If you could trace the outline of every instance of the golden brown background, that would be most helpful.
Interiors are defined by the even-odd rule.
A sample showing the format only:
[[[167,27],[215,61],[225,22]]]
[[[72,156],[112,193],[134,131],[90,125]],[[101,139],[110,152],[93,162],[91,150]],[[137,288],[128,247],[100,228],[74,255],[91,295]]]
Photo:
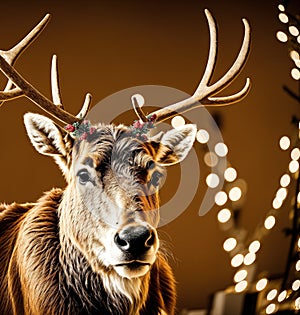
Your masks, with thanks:
[[[246,17],[250,22],[252,29],[252,48],[249,60],[242,74],[226,92],[233,92],[243,86],[246,75],[251,77],[253,86],[247,98],[238,104],[217,110],[222,116],[223,124],[222,135],[230,150],[228,158],[248,184],[248,189],[238,225],[251,234],[270,208],[281,175],[286,171],[289,160],[288,153],[279,150],[278,141],[281,136],[296,134],[291,122],[292,114],[299,114],[299,105],[281,89],[284,83],[297,91],[297,84],[289,75],[292,63],[288,56],[287,45],[278,42],[275,37],[277,29],[284,28],[277,18],[277,1],[239,1],[235,0],[185,1],[88,1],[59,1],[27,2],[19,1],[1,3],[0,18],[0,47],[7,50],[23,36],[48,12],[52,14],[52,19],[41,36],[24,54],[15,67],[41,91],[50,97],[49,71],[51,54],[56,53],[59,57],[62,90],[64,103],[70,112],[77,113],[82,102],[84,93],[92,92],[94,104],[112,93],[132,86],[151,84],[170,86],[192,94],[203,72],[208,52],[208,30],[203,10],[208,7],[218,21],[220,44],[215,80],[232,64],[240,45],[243,32],[241,18]],[[195,308],[206,307],[210,294],[231,284],[234,271],[230,266],[229,256],[221,248],[227,234],[220,229],[216,220],[217,208],[212,209],[206,216],[198,217],[198,211],[201,200],[201,193],[180,217],[162,229],[162,235],[170,244],[175,259],[171,261],[178,283],[178,307]],[[35,201],[45,191],[54,186],[63,187],[64,181],[52,159],[37,154],[26,135],[21,116],[27,111],[40,112],[29,100],[20,99],[6,104],[0,108],[0,175],[0,201],[15,202]],[[290,224],[288,217],[290,207],[289,202],[280,210],[280,219],[273,231],[264,241],[258,257],[257,272],[268,269],[269,275],[283,273],[289,243],[280,230]],[[201,175],[203,183],[206,175],[204,170]]]

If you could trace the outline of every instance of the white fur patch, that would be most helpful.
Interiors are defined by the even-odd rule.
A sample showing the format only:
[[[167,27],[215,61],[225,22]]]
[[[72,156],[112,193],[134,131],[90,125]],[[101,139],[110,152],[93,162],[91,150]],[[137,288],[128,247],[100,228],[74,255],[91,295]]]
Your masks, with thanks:
[[[61,132],[55,125],[52,120],[44,116],[38,114],[28,113],[24,115],[24,121],[27,132],[31,142],[38,152],[42,154],[51,156],[60,155],[66,156],[66,151],[65,146]]]

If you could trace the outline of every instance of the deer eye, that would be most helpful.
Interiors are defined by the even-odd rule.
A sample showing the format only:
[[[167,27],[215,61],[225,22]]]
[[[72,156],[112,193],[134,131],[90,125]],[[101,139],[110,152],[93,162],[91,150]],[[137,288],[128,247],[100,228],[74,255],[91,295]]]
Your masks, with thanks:
[[[77,175],[79,179],[79,183],[83,185],[87,183],[87,182],[91,180],[90,175],[88,171],[84,169],[85,170],[80,170],[77,174]]]
[[[158,187],[160,183],[160,180],[163,175],[159,172],[158,171],[154,171],[151,177],[150,182],[153,186]]]

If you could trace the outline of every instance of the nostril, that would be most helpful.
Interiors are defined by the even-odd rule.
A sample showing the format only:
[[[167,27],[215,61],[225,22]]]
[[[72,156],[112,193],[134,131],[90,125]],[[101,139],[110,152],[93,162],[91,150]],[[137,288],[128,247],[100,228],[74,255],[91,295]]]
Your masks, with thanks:
[[[115,236],[114,241],[117,246],[123,250],[127,250],[129,247],[129,242],[123,239],[119,236],[119,234],[118,232]]]
[[[146,227],[142,225],[130,225],[120,230],[114,237],[114,241],[118,248],[125,252],[138,255],[146,252],[155,244],[156,236],[153,230]]]
[[[150,247],[154,245],[155,241],[155,236],[153,231],[150,231],[150,235],[148,239],[146,240],[145,245],[145,246],[149,248]]]

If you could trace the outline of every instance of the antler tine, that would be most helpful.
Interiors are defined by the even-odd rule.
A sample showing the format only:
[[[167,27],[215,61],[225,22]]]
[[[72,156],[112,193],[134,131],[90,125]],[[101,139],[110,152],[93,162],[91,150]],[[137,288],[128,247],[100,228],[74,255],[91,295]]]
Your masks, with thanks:
[[[76,116],[76,118],[80,119],[80,120],[84,119],[89,111],[91,103],[92,95],[89,93],[87,93],[85,97],[84,103],[80,111]]]
[[[91,95],[87,93],[84,103],[80,112],[77,116],[72,115],[64,110],[61,99],[61,95],[59,85],[59,79],[57,67],[57,58],[55,54],[52,59],[51,72],[51,87],[53,103],[43,95],[28,82],[14,69],[13,64],[21,53],[23,52],[42,31],[50,19],[50,15],[48,13],[39,24],[20,42],[8,51],[0,51],[0,69],[9,81],[4,91],[0,91],[0,101],[5,101],[19,97],[24,96],[28,98],[45,111],[64,124],[72,124],[75,122],[80,122],[87,114],[89,110],[91,101]]]
[[[139,103],[137,98],[133,95],[131,98],[131,101],[135,112],[140,121],[145,122],[147,121],[147,118],[143,111],[141,107],[142,104]]]
[[[51,16],[50,14],[46,14],[44,18],[18,43],[12,48],[10,50],[2,52],[7,56],[6,60],[12,65],[17,59],[24,50],[36,39],[46,26],[50,20]]]
[[[231,104],[232,104],[241,100],[247,95],[250,90],[251,86],[251,82],[249,78],[246,78],[246,81],[244,87],[238,92],[234,94],[228,96],[216,97],[209,97],[205,99],[202,101],[202,105],[205,105],[205,107],[210,106],[225,106]]]
[[[62,101],[60,87],[59,83],[58,66],[58,59],[56,55],[52,55],[51,72],[51,87],[53,103],[57,106],[64,110],[64,105],[63,107]],[[84,119],[89,111],[92,97],[90,93],[87,93],[85,97],[84,103],[80,111],[75,117],[81,120]]]
[[[57,56],[55,55],[52,56],[51,69],[51,85],[52,99],[54,104],[59,107],[63,109],[64,109],[62,103],[61,96],[61,92],[59,86],[58,66],[57,63]]]
[[[248,22],[246,19],[242,19],[245,28],[245,32],[243,41],[242,46],[238,55],[234,63],[224,76],[215,83],[207,88],[213,92],[212,94],[215,94],[221,91],[229,85],[239,74],[243,68],[246,62],[250,49],[250,27]]]
[[[209,27],[210,41],[210,46],[208,59],[206,67],[202,78],[194,94],[202,92],[201,91],[201,89],[207,87],[212,77],[214,69],[216,64],[217,52],[217,29],[215,21],[209,10],[205,9],[205,13],[208,23]]]
[[[0,55],[3,56],[8,63],[13,66],[16,61],[18,58],[31,43],[36,39],[46,26],[51,18],[50,14],[46,14],[44,18],[18,43],[13,47],[10,49],[6,51],[2,50],[0,50]],[[9,80],[6,85],[6,86],[3,91],[7,91],[11,90],[11,92],[7,94],[7,98],[11,98],[18,97],[20,96],[20,92],[19,89],[12,89],[13,83]],[[4,101],[0,102],[0,106],[4,103],[2,102]]]
[[[19,97],[20,96],[24,95],[45,111],[54,117],[62,122],[67,124],[71,124],[75,122],[80,120],[76,117],[63,110],[57,106],[44,96],[37,90],[28,82],[0,55],[0,70],[5,74],[7,78],[11,80],[16,87],[15,90]],[[7,94],[8,93],[12,94],[12,90],[10,91],[5,91],[0,93],[0,99],[8,99]],[[16,98],[15,94],[12,98]]]
[[[192,96],[186,99],[170,105],[166,107],[153,112],[151,115],[156,115],[156,122],[160,122],[176,115],[176,114],[185,112],[194,108],[205,106],[221,106],[228,105],[241,100],[247,95],[250,89],[250,80],[248,77],[244,86],[239,92],[229,96],[217,97],[213,96],[221,91],[229,85],[239,74],[242,70],[246,62],[250,49],[250,27],[246,19],[243,19],[244,29],[245,29],[243,43],[237,58],[229,70],[223,76],[223,77],[213,84],[209,85],[210,80],[211,80],[216,63],[217,53],[217,30],[215,20],[206,8],[205,13],[208,22],[210,37],[210,47],[207,65],[203,76],[196,90]]]

